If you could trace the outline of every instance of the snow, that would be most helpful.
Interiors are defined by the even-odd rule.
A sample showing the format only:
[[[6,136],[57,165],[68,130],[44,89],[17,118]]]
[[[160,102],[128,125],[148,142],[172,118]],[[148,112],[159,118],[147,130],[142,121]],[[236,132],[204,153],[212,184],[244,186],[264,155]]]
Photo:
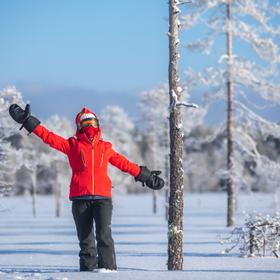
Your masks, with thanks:
[[[198,105],[193,103],[180,102],[176,104],[178,105],[176,106],[183,106],[193,108],[199,108],[199,106]]]
[[[115,242],[118,267],[118,273],[110,273],[78,272],[78,246],[74,224],[71,215],[71,203],[65,200],[61,218],[55,218],[55,200],[53,196],[46,197],[38,196],[38,203],[37,218],[32,217],[31,197],[0,198],[0,279],[33,279],[37,280],[48,279],[56,280],[89,279],[168,279],[244,279],[249,280],[268,279],[279,279],[280,265],[279,259],[273,258],[240,258],[237,251],[228,254],[222,253],[226,248],[219,243],[220,235],[227,236],[231,230],[225,227],[226,219],[226,194],[186,194],[184,214],[184,270],[171,272],[166,269],[167,253],[167,238],[168,228],[165,220],[164,195],[158,195],[158,214],[152,214],[152,194],[143,194],[139,195],[114,195],[113,235]],[[241,225],[245,218],[243,212],[249,213],[255,210],[267,214],[273,214],[273,194],[259,194],[257,195],[239,195],[237,217],[238,225]]]
[[[176,6],[173,7],[175,13],[180,13],[181,12],[180,9]]]
[[[178,102],[178,97],[175,91],[173,89],[171,90],[172,100],[172,104],[170,106],[170,110],[173,111]]]
[[[183,126],[183,125],[181,121],[176,127],[177,127],[177,129],[181,130]]]
[[[180,93],[184,90],[179,86],[177,88],[177,92]]]

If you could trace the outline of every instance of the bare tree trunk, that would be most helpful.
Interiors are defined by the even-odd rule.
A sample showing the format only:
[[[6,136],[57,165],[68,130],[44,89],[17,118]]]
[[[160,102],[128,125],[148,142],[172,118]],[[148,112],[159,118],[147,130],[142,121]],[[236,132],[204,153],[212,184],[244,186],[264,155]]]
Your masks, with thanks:
[[[279,212],[279,201],[278,197],[280,190],[279,192],[278,188],[275,188],[274,194],[273,196],[274,212],[277,213]]]
[[[227,186],[227,196],[228,194],[227,203],[227,227],[234,226],[235,222],[235,205],[236,193],[234,184],[233,179],[232,171],[233,167],[233,151],[232,128],[232,107],[233,95],[232,72],[232,23],[231,4],[231,0],[228,0],[226,7],[227,9],[227,169],[228,173]]]
[[[56,187],[56,217],[61,217],[61,185],[59,182]]]
[[[170,185],[169,210],[168,233],[168,270],[183,270],[183,193],[184,189],[182,159],[183,152],[182,121],[180,107],[176,105],[180,98],[180,91],[179,82],[178,63],[179,55],[178,51],[179,39],[179,15],[178,0],[170,0],[169,3],[169,84],[170,106]]]
[[[31,188],[32,204],[32,211],[33,217],[36,217],[36,190],[36,170],[35,172],[35,176],[33,173],[32,176],[33,178]]]
[[[156,214],[157,212],[157,195],[156,191],[153,191],[153,214]]]
[[[250,227],[249,242],[249,246],[250,256],[253,256],[254,254],[254,236],[252,232],[252,230]]]

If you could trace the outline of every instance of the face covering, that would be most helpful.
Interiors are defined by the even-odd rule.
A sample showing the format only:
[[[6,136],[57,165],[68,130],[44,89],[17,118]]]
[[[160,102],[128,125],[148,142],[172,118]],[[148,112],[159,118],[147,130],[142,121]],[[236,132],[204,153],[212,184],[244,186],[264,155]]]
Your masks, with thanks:
[[[91,141],[92,141],[96,134],[98,130],[98,128],[91,126],[86,127],[82,128],[81,132],[86,134],[87,138]]]

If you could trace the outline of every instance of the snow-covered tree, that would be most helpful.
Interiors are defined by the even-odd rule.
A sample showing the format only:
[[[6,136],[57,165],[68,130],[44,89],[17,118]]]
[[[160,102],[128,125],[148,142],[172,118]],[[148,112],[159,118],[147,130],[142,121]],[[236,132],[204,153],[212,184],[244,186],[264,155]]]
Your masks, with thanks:
[[[185,138],[185,148],[187,152],[185,163],[186,176],[185,180],[187,181],[186,186],[188,191],[195,192],[220,191],[221,188],[220,183],[218,176],[213,176],[217,171],[223,168],[224,162],[224,153],[223,148],[225,139],[224,135],[221,135],[212,140],[210,140],[213,134],[213,129],[201,124],[194,128],[193,128]]]
[[[24,104],[21,93],[17,90],[15,86],[8,86],[0,91],[0,137],[7,137],[18,132],[18,129],[14,122],[11,118],[9,114],[9,106],[14,103],[16,103],[20,105],[20,106],[24,106]]]
[[[169,186],[168,182],[169,178],[169,142],[168,105],[169,101],[168,94],[168,84],[162,86],[142,93],[139,106],[141,111],[141,127],[146,144],[147,143],[144,156],[145,161],[149,168],[161,170],[163,173],[162,175],[165,181],[166,197],[168,204],[169,194],[168,190]],[[153,191],[153,208],[155,214],[157,210],[157,191]]]
[[[206,90],[208,102],[226,99],[228,105],[227,124],[224,125],[224,130],[227,126],[227,167],[222,175],[227,179],[228,199],[228,213],[227,222],[229,226],[234,224],[235,194],[235,188],[240,186],[238,182],[242,176],[242,169],[243,163],[235,153],[239,149],[244,154],[252,156],[251,145],[253,140],[251,128],[243,124],[239,117],[244,114],[248,115],[250,111],[254,111],[253,94],[258,94],[262,100],[274,104],[280,104],[279,91],[279,70],[279,52],[275,37],[280,35],[280,28],[276,25],[274,20],[279,14],[279,6],[273,5],[272,1],[264,0],[248,1],[214,0],[212,1],[199,0],[193,1],[186,13],[182,18],[182,24],[186,30],[193,30],[198,27],[200,37],[190,43],[188,39],[187,46],[189,50],[207,55],[211,54],[217,60],[210,59],[205,63],[204,68],[196,73],[190,70],[187,71],[187,84],[193,88],[198,87],[201,91]],[[259,117],[255,117],[254,122],[259,121]],[[242,114],[235,112],[243,110]],[[258,160],[257,165],[263,165]],[[244,137],[242,141],[237,137]],[[239,44],[239,49],[235,48]]]
[[[130,160],[141,164],[142,160],[139,148],[138,147],[138,140],[136,136],[136,128],[134,124],[125,111],[119,106],[110,105],[105,107],[100,116],[100,124],[103,134],[103,139],[108,141],[112,143],[114,149],[121,154],[125,156]],[[115,191],[120,192],[134,191],[131,187],[133,178],[124,174],[115,168],[116,167],[109,166],[109,172],[112,179]]]
[[[0,91],[0,152],[1,156],[0,171],[0,184],[2,188],[2,192],[9,190],[13,184],[13,190],[15,194],[22,194],[27,191],[32,194],[33,215],[36,216],[36,193],[45,193],[54,191],[60,195],[62,186],[68,187],[70,179],[70,174],[69,170],[66,166],[67,164],[66,157],[54,151],[37,139],[33,134],[27,135],[26,131],[18,132],[20,125],[13,121],[9,114],[9,106],[13,103],[18,103],[23,109],[25,106],[21,94],[13,85]],[[46,122],[46,126],[51,130],[67,138],[73,135],[73,130],[68,120],[57,116],[53,116]],[[57,199],[57,214],[60,210]]]
[[[20,157],[20,153],[18,152],[13,148],[12,148],[10,143],[1,139],[0,140],[0,195],[5,195],[11,192],[13,189],[15,181],[15,175],[17,163],[19,161]]]
[[[166,135],[169,131],[168,125],[166,128],[166,124],[168,124],[169,113],[168,108],[169,103],[168,92],[168,86],[166,83],[162,86],[142,93],[140,102],[139,106],[141,111],[141,117],[142,121],[141,126],[145,138],[147,139],[148,145],[147,144],[146,160],[151,166],[151,168],[157,168],[164,171],[165,165],[165,154],[169,152],[169,146],[170,145],[166,146]],[[164,178],[165,180],[168,178]]]
[[[0,192],[5,194],[9,192],[13,189],[15,181],[15,173],[19,163],[20,163],[21,153],[14,148],[8,140],[11,136],[16,134],[19,132],[15,126],[13,121],[10,116],[8,111],[9,107],[12,103],[17,103],[23,105],[23,102],[21,94],[14,86],[9,86],[0,91]]]
[[[54,173],[53,178],[49,178],[49,181],[52,180],[54,181],[50,183],[53,184],[53,191],[56,197],[56,217],[61,217],[61,199],[68,197],[68,187],[70,183],[71,175],[70,168],[69,170],[68,164],[67,157],[63,154],[56,151],[52,149],[49,149],[49,152],[44,154],[40,161],[49,168],[51,168]],[[50,130],[66,138],[66,139],[74,135],[74,131],[72,126],[68,119],[61,117],[57,115],[53,115],[45,122],[46,126]]]
[[[235,166],[235,173],[240,175],[243,170],[241,159],[254,163],[253,171],[254,171],[256,180],[252,184],[257,189],[269,191],[276,191],[279,189],[280,175],[279,171],[280,169],[280,162],[279,157],[272,157],[264,151],[261,147],[258,139],[261,139],[262,143],[272,137],[275,139],[280,139],[280,125],[276,123],[270,122],[259,116],[254,112],[239,102],[235,102],[242,108],[237,110],[239,121],[240,119],[242,125],[237,125],[235,129],[239,136],[235,138],[236,147],[234,157],[234,161],[238,163]],[[248,183],[246,176],[237,177],[238,185],[242,187]],[[274,153],[277,153],[275,146],[274,148]]]

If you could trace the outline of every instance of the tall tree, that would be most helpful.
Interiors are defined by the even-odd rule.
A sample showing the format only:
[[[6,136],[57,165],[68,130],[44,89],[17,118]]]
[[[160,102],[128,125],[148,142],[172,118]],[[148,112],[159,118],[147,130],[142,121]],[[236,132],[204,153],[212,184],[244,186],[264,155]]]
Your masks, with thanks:
[[[235,197],[242,174],[238,165],[240,161],[236,157],[237,150],[241,150],[239,137],[243,137],[239,133],[241,111],[250,114],[248,108],[256,109],[252,95],[257,93],[263,101],[279,105],[279,86],[276,81],[279,76],[279,52],[275,37],[280,34],[280,29],[275,23],[275,17],[279,15],[279,4],[275,6],[268,0],[245,1],[217,0],[208,1],[202,0],[196,0],[182,19],[183,24],[186,29],[198,27],[200,31],[197,40],[187,44],[188,50],[212,55],[211,59],[205,61],[205,69],[195,74],[190,70],[187,77],[191,85],[195,85],[203,91],[206,87],[209,101],[223,100],[227,95],[227,120],[223,127],[227,132],[227,161],[223,179],[227,181],[228,201],[227,226],[234,226],[234,219]],[[218,60],[214,65],[209,63],[213,58]],[[234,48],[236,42],[240,44],[240,48]],[[247,147],[251,146],[247,140]],[[246,149],[248,155],[250,150]],[[255,118],[256,122],[260,118]]]
[[[231,0],[226,3],[227,17],[227,32],[226,30],[227,38],[227,170],[228,174],[227,183],[227,200],[228,198],[227,205],[227,226],[234,226],[234,221],[235,201],[236,193],[233,181],[232,171],[233,163],[232,155],[233,153],[232,127],[232,101],[233,97],[232,68],[232,17],[231,4]]]
[[[159,87],[146,91],[141,94],[140,107],[142,115],[141,120],[141,126],[145,140],[149,143],[146,147],[144,159],[147,162],[155,168],[163,171],[162,175],[165,181],[165,212],[166,220],[168,220],[169,204],[169,184],[170,170],[169,166],[170,156],[169,125],[169,109],[168,111],[169,103],[169,89],[168,84],[164,84]],[[187,121],[185,122],[182,128],[186,134],[190,133],[191,129],[202,121],[204,112],[203,110],[193,110],[189,109],[182,111],[182,118]],[[189,97],[187,87],[185,84],[181,93],[181,99],[187,101]],[[182,102],[180,104],[188,107],[195,105],[183,102]],[[184,159],[184,164],[189,164],[185,157]],[[189,122],[190,118],[193,122]]]
[[[169,3],[169,66],[169,85],[170,107],[170,117],[169,121],[170,127],[170,185],[169,208],[168,233],[168,270],[183,270],[183,211],[184,201],[183,197],[184,193],[183,168],[183,144],[182,121],[179,103],[181,95],[181,88],[179,82],[178,62],[179,58],[179,54],[178,50],[179,44],[179,11],[179,0],[170,0]]]

